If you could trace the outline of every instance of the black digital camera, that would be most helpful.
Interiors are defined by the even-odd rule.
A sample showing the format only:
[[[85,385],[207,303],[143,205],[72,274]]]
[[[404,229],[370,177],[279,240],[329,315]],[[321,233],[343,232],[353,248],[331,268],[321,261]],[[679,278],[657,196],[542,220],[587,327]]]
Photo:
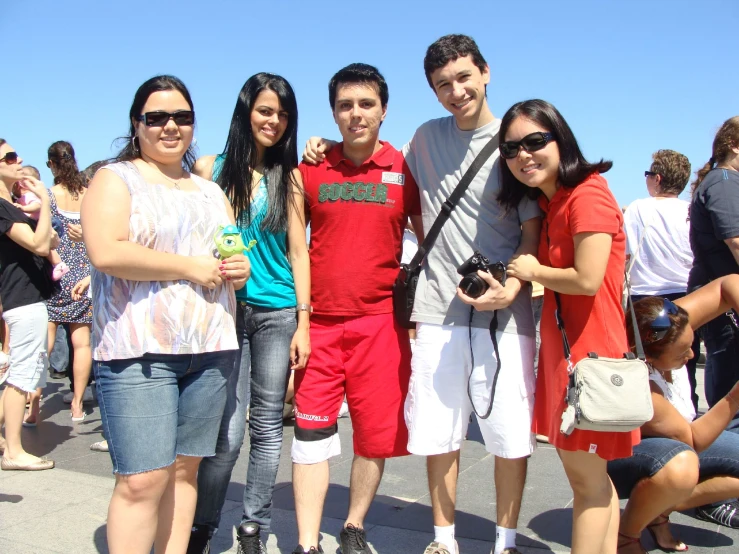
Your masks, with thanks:
[[[491,274],[494,279],[504,286],[506,281],[506,266],[501,262],[492,263],[483,255],[479,252],[475,251],[472,256],[461,265],[457,271],[463,277],[459,284],[459,288],[468,296],[472,298],[477,298],[483,294],[489,287],[487,283],[477,274],[478,270]]]

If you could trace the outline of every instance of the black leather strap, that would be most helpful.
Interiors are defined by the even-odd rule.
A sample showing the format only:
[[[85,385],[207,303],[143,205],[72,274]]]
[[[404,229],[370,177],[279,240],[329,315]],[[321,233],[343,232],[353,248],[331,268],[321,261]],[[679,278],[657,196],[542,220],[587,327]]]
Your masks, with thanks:
[[[562,337],[564,357],[567,361],[571,363],[571,351],[569,342],[566,334],[564,321],[562,315],[562,309],[560,295],[558,292],[553,291],[557,307],[555,311],[555,318]],[[635,345],[637,353],[637,357],[641,360],[646,362],[646,359],[634,309],[631,297],[631,289],[627,280],[627,293],[628,299],[627,301],[633,328]],[[546,234],[548,247],[550,245],[549,228],[548,219],[546,222],[547,230]]]
[[[428,232],[426,234],[424,240],[408,265],[409,273],[413,273],[423,262],[428,252],[432,247],[442,228],[459,202],[465,192],[476,175],[484,164],[498,147],[499,143],[499,135],[497,132],[483,148],[461,178],[454,190],[442,205],[441,210]]]

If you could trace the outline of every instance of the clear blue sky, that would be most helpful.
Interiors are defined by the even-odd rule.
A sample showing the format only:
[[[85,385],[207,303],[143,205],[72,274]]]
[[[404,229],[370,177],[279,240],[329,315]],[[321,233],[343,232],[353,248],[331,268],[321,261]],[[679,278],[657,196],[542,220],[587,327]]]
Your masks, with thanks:
[[[381,136],[400,148],[423,121],[447,115],[426,83],[422,63],[426,47],[444,33],[466,33],[476,39],[491,68],[490,105],[499,118],[516,101],[538,96],[551,102],[566,116],[588,158],[612,158],[615,166],[606,176],[621,205],[646,195],[643,173],[656,149],[669,148],[687,154],[695,170],[710,158],[713,135],[724,120],[739,113],[739,74],[736,63],[739,5],[736,0],[485,1],[472,3],[429,0],[325,3],[296,1],[156,1],[128,0],[124,2],[28,0],[4,3],[0,15],[0,34],[4,48],[0,100],[0,136],[9,141],[29,163],[38,166],[48,186],[52,178],[45,166],[47,146],[59,139],[73,143],[81,167],[112,155],[111,141],[127,131],[127,114],[136,88],[149,77],[166,72],[182,78],[192,93],[198,120],[196,134],[200,155],[221,152],[237,95],[246,78],[259,71],[277,72],[289,80],[296,91],[300,110],[299,137],[301,147],[309,135],[338,136],[328,105],[327,83],[333,73],[350,62],[375,64],[386,76],[390,91],[389,111]]]

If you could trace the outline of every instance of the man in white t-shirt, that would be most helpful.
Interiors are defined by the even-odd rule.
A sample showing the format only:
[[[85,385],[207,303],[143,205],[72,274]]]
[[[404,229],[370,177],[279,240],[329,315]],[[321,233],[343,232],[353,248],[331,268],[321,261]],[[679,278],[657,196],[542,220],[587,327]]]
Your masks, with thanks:
[[[662,296],[679,293],[681,297],[686,293],[688,276],[693,260],[689,237],[689,202],[677,198],[686,186],[690,176],[690,164],[686,156],[671,150],[660,150],[653,154],[653,161],[649,170],[645,172],[647,189],[650,197],[631,202],[624,215],[624,225],[627,236],[627,251],[629,255],[631,290],[632,296]]]
[[[689,202],[677,198],[689,181],[691,168],[688,157],[672,150],[659,150],[652,155],[653,161],[649,170],[645,171],[646,185],[650,197],[633,201],[624,212],[624,226],[627,237],[627,252],[632,301],[635,301],[646,296],[659,296],[674,300],[686,294],[689,273],[693,262],[693,254],[690,243]],[[696,391],[696,368],[700,346],[700,338],[697,333],[692,347],[696,355],[687,365],[693,405],[697,410],[698,398]]]

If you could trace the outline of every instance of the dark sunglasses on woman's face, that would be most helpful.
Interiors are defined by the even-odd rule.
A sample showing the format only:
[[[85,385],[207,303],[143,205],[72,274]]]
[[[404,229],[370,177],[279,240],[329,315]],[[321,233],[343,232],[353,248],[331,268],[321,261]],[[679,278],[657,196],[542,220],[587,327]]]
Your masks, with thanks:
[[[4,162],[9,165],[14,164],[18,162],[18,156],[17,152],[13,151],[9,152],[7,152],[4,157],[0,158],[0,162]]]
[[[500,144],[499,148],[501,157],[505,159],[512,159],[516,157],[522,148],[527,152],[533,152],[541,150],[550,142],[554,140],[554,134],[547,132],[534,132],[524,137],[518,141],[506,141]]]
[[[659,175],[659,173],[651,171],[645,171],[644,173],[645,177],[654,177],[658,175]]]
[[[678,306],[668,299],[663,298],[663,307],[662,309],[650,324],[650,328],[653,333],[650,342],[656,342],[663,339],[673,324],[668,315],[676,316],[679,312]]]
[[[162,127],[166,126],[169,120],[173,119],[176,125],[183,126],[193,125],[195,116],[193,111],[183,111],[185,110],[172,113],[161,111],[146,112],[138,118],[139,121],[143,121],[147,127]]]

